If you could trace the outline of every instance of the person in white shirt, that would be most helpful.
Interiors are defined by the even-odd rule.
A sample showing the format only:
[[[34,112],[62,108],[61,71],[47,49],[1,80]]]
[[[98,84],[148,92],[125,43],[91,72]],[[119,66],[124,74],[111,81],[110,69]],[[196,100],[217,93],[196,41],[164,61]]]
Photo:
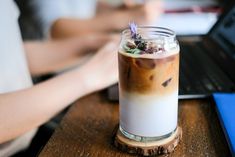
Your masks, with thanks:
[[[41,22],[43,30],[45,36],[50,37],[50,35],[55,38],[64,38],[66,37],[86,35],[89,33],[93,34],[96,33],[104,33],[118,31],[125,29],[128,23],[134,21],[140,25],[150,25],[156,21],[162,10],[161,5],[161,1],[159,0],[99,0],[99,4],[97,0],[35,0],[31,0],[31,6],[36,16]],[[125,4],[121,8],[119,7],[121,4]]]
[[[36,42],[22,42],[21,36],[18,24],[18,20],[19,12],[13,0],[0,0],[0,7],[1,12],[0,17],[1,21],[0,34],[0,157],[8,157],[23,149],[27,148],[38,127],[47,121],[74,101],[92,92],[97,91],[117,82],[117,41],[115,40],[109,42],[100,49],[94,56],[81,66],[73,69],[49,80],[33,86],[31,78],[31,75],[38,75],[58,70],[68,65],[73,65],[86,46],[92,49],[96,49],[102,45],[111,38],[97,37],[86,37],[54,41]]]

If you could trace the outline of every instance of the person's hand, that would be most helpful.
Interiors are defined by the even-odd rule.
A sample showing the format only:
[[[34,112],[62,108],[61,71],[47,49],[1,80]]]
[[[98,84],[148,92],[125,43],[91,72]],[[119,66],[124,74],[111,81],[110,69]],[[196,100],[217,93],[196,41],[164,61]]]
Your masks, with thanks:
[[[78,70],[83,74],[85,79],[85,83],[88,87],[90,92],[91,92],[103,89],[111,85],[116,83],[118,80],[118,60],[117,56],[118,52],[118,43],[117,39],[110,42],[109,42],[104,46],[86,63],[81,67]]]
[[[138,4],[139,5],[131,5],[131,7],[128,7],[122,10],[117,11],[114,19],[115,19],[112,26],[114,29],[118,30],[126,28],[128,23],[130,22],[134,22],[138,24],[139,25],[150,25],[154,24],[157,20],[159,16],[162,12],[162,5],[161,1],[157,0],[146,0],[142,5]]]
[[[104,34],[99,33],[101,34],[96,33],[95,35],[94,33],[91,35],[86,35],[78,37],[80,40],[82,37],[83,41],[84,49],[87,51],[96,51],[106,44],[108,41],[112,40],[116,41],[120,39],[120,34],[114,34],[116,33],[110,34],[112,33],[107,34],[103,33]]]
[[[132,19],[138,24],[143,25],[147,25],[151,24],[156,21],[159,16],[162,12],[162,10],[161,1],[157,0],[150,0],[143,2],[142,1],[142,5],[136,2],[135,3],[133,2],[134,0],[127,0],[131,2],[132,1],[132,6],[129,10],[128,9],[130,18],[134,18]]]
[[[145,0],[123,0],[124,5],[129,8],[134,7],[138,5],[144,4]]]

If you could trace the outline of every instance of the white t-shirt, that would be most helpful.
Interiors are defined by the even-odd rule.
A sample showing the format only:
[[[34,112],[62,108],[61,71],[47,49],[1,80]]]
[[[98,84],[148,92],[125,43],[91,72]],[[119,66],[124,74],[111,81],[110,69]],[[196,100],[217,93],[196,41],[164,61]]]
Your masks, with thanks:
[[[0,17],[1,22],[0,25],[0,94],[3,93],[11,92],[27,88],[32,86],[32,82],[27,63],[24,51],[23,46],[22,40],[18,23],[19,12],[17,7],[13,0],[0,0],[0,12],[1,10]],[[27,148],[30,142],[36,131],[35,129],[21,136],[14,140],[1,144],[0,145],[0,157],[7,157],[23,149]]]

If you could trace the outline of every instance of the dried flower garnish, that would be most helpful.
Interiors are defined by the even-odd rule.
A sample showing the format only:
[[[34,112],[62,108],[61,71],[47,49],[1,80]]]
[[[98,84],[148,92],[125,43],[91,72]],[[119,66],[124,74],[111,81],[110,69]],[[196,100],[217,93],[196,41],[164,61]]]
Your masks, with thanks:
[[[163,88],[164,87],[167,87],[170,82],[171,82],[172,78],[170,78],[168,79],[162,83]]]
[[[132,23],[129,23],[129,28],[131,33],[131,37],[134,39],[137,39],[137,26],[134,22],[130,22]]]
[[[146,49],[147,43],[144,41],[140,41],[137,46],[138,48],[139,49],[145,51]]]
[[[126,46],[127,46],[131,49],[135,49],[136,47],[135,43],[133,43],[129,41],[127,41]]]
[[[141,50],[137,48],[131,48],[126,45],[123,46],[123,47],[127,53],[136,54],[141,54]]]
[[[142,38],[140,34],[138,34],[138,29],[137,25],[133,22],[131,23],[129,23],[129,28],[131,33],[131,37],[132,41],[127,41],[127,42],[123,47],[127,53],[136,54],[144,54],[145,51],[147,47],[147,42],[142,40]]]

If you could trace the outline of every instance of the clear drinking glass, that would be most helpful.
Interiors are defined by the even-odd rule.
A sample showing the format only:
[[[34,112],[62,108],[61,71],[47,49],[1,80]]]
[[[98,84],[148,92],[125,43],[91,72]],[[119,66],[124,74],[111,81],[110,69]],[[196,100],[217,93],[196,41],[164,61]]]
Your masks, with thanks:
[[[178,109],[178,91],[179,69],[179,45],[174,32],[166,28],[154,27],[138,27],[136,38],[133,38],[133,35],[129,29],[124,30],[123,32],[118,54],[119,66],[119,92],[120,114],[120,126],[119,128],[122,134],[128,138],[138,141],[154,141],[169,137],[177,129]]]

